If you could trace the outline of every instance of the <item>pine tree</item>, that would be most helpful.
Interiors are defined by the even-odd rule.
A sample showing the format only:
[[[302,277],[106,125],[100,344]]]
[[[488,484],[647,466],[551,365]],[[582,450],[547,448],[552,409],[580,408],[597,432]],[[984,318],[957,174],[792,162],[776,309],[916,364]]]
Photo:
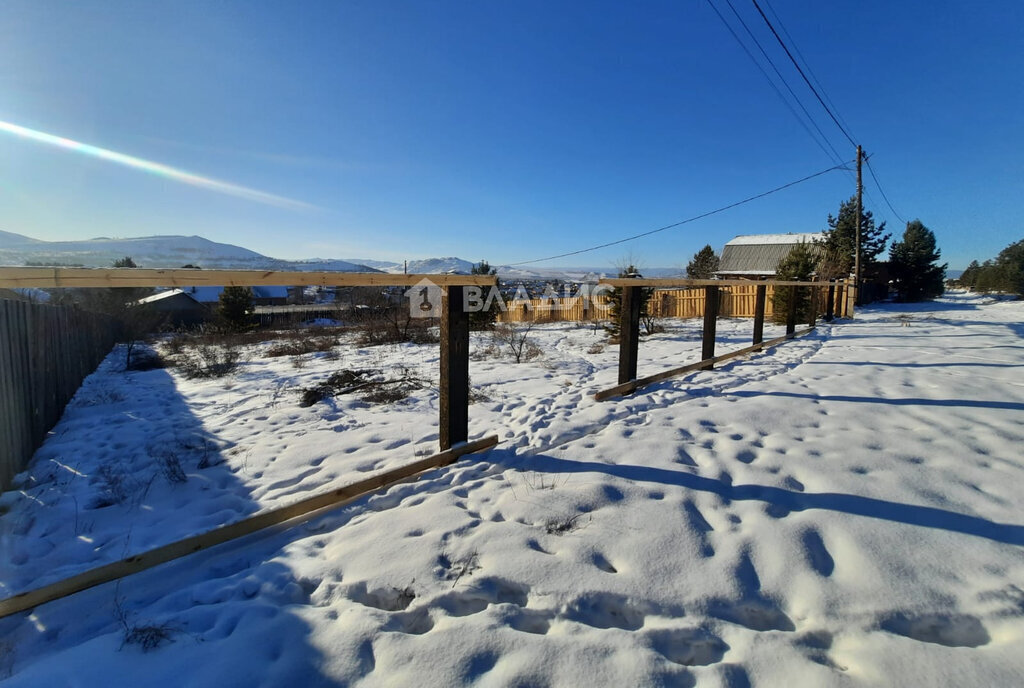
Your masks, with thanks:
[[[934,234],[917,219],[907,223],[902,241],[894,242],[890,249],[890,268],[897,292],[898,300],[908,302],[927,300],[941,295],[944,290],[945,271],[948,264],[937,265],[941,253],[937,247]]]
[[[997,273],[996,281],[1000,290],[1020,295],[1024,293],[1024,240],[1020,240],[1008,246],[1000,252],[995,261],[995,266]]]
[[[713,278],[719,267],[720,259],[709,244],[693,255],[693,258],[686,267],[687,277],[693,279],[709,279]]]
[[[604,327],[610,338],[614,341],[618,339],[620,332],[622,296],[622,287],[613,287],[608,296],[610,322]],[[643,287],[641,291],[641,311],[640,315],[641,321],[647,320],[650,324],[651,320],[649,308],[654,289],[649,287]],[[642,277],[634,265],[630,264],[618,273],[618,278],[633,277],[638,279]],[[649,332],[654,327],[648,327]]]
[[[778,264],[775,278],[784,281],[808,281],[817,268],[817,259],[808,244],[801,242],[793,247],[790,251]],[[773,311],[772,320],[779,325],[787,322],[793,290],[787,287],[776,287],[773,292],[772,299]],[[810,288],[798,288],[797,293],[797,322],[803,322],[809,320],[811,300]]]
[[[971,289],[975,287],[981,271],[981,267],[977,260],[972,260],[968,267],[964,271],[961,276],[959,281],[962,286]]]
[[[251,315],[254,311],[252,292],[248,287],[235,287],[229,286],[224,289],[219,298],[218,315],[223,324],[230,329],[237,331],[244,331],[252,328]]]
[[[852,197],[847,201],[842,202],[837,216],[828,215],[828,228],[822,241],[824,258],[818,275],[827,279],[845,277],[852,273],[855,265],[856,241],[856,198]],[[881,222],[876,228],[872,213],[862,209],[860,221],[861,233],[860,247],[862,278],[869,279],[873,276],[876,257],[883,252],[891,235],[885,233],[885,221]]]
[[[500,300],[497,295],[488,303],[491,287],[484,287],[481,292],[485,307],[483,310],[471,312],[469,316],[471,330],[487,330],[493,328],[500,308]],[[478,264],[472,266],[471,275],[496,275],[496,268],[491,267],[487,261],[483,260]]]

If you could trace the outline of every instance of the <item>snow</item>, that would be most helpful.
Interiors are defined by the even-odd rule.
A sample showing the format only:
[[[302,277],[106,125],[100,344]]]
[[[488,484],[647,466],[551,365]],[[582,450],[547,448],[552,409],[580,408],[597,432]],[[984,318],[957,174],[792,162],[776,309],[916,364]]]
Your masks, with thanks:
[[[788,233],[782,234],[738,235],[726,243],[726,246],[749,245],[788,244],[805,243],[810,243],[824,238],[824,233]]]
[[[1019,685],[1024,666],[1024,520],[1021,516],[1024,304],[953,293],[936,304],[876,307],[760,355],[649,387],[631,397],[595,403],[592,393],[615,384],[616,349],[588,326],[548,324],[531,332],[544,355],[518,365],[487,352],[487,337],[474,335],[471,381],[487,398],[470,407],[471,437],[498,432],[500,446],[295,527],[248,538],[0,620],[0,673],[11,686],[100,685],[216,686],[301,685],[698,685],[702,686]],[[226,379],[186,380],[174,369],[125,373],[114,355],[89,377],[15,489],[2,495],[2,595],[10,594],[409,462],[436,449],[437,388],[415,391],[407,401],[386,409],[343,396],[300,409],[297,391],[342,368],[386,368],[400,362],[436,384],[437,346],[358,347],[344,342],[331,356],[308,354],[297,368],[289,358],[264,358],[265,344],[251,348],[239,371]],[[697,360],[700,322],[678,321],[640,345],[642,375]],[[170,638],[148,652],[125,641],[117,609],[129,628],[159,628]],[[719,352],[746,345],[750,321],[721,320]],[[167,455],[178,457],[188,480],[171,483],[157,467]],[[118,476],[127,498],[100,508]]]

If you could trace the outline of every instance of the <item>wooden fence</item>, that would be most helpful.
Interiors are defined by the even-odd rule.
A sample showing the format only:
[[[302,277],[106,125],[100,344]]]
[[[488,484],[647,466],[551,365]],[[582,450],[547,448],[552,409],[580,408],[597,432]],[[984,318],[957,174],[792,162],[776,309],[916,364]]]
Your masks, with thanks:
[[[0,299],[0,489],[6,489],[14,475],[22,469],[53,426],[59,420],[65,406],[83,381],[111,350],[115,341],[115,327],[113,321],[103,316],[74,309]]]
[[[605,296],[599,296],[594,299],[583,297],[548,299],[535,299],[510,303],[508,310],[500,312],[497,318],[498,322],[523,322],[532,321],[573,322],[611,319],[611,308]],[[648,311],[655,317],[688,318],[701,318],[705,312],[705,289],[701,287],[674,289],[654,289],[648,303]],[[748,284],[720,286],[718,313],[719,317],[754,318],[756,314],[756,297],[757,283],[752,281]],[[836,283],[834,292],[835,314],[839,317],[848,317],[851,313],[845,283]],[[766,290],[765,317],[773,317],[773,304],[774,284],[767,283]],[[826,311],[825,301],[826,295],[823,290],[814,290],[816,311],[822,312]]]

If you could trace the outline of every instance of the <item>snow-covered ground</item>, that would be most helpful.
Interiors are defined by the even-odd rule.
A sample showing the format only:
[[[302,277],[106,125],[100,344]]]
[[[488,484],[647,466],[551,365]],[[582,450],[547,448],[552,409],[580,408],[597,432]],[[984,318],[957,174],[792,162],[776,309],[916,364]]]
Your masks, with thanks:
[[[714,686],[953,685],[1018,686],[1024,671],[1024,515],[1018,503],[1023,490],[1024,304],[952,295],[932,305],[878,307],[761,355],[656,385],[624,399],[595,403],[593,393],[615,383],[616,348],[588,326],[548,325],[533,331],[543,356],[518,365],[486,351],[486,337],[473,340],[472,384],[484,396],[470,408],[471,438],[497,432],[500,446],[295,527],[255,536],[0,620],[0,674],[11,685],[54,686],[456,685],[505,686],[650,685]],[[436,346],[355,347],[343,342],[330,354],[265,359],[262,344],[230,378],[192,381],[173,369],[123,373],[112,356],[83,386],[15,489],[0,496],[0,595],[12,594],[410,461],[437,448]],[[434,383],[389,407],[340,396],[302,409],[298,393],[342,369],[393,369],[399,363]],[[683,320],[641,343],[641,375],[698,359],[700,323]],[[750,321],[721,321],[719,351],[746,345]],[[127,627],[162,643],[148,651],[125,639]]]

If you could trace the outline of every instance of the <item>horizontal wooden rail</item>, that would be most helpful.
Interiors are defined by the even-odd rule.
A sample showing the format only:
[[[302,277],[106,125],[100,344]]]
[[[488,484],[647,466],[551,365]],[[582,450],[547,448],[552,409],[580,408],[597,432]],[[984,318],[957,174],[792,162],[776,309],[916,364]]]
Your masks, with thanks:
[[[716,356],[694,363],[672,369],[653,375],[623,383],[595,394],[595,400],[599,401],[618,396],[629,394],[639,388],[662,381],[687,373],[708,368],[717,363],[746,355],[775,346],[785,341],[812,331],[815,327],[808,328],[767,341],[755,344],[739,350]]]
[[[179,287],[202,286],[413,286],[426,279],[437,286],[491,286],[496,284],[497,277],[490,275],[408,274],[345,272],[310,272],[288,271],[171,269],[115,268],[103,269],[79,268],[0,267],[0,288],[115,287]]]
[[[709,279],[664,278],[605,278],[600,280],[598,284],[616,287],[653,287],[657,288],[680,287],[697,287],[756,286],[760,285],[783,286],[799,286],[823,288],[836,284],[836,282],[818,281],[751,280],[729,279],[715,280]]]
[[[464,455],[489,449],[499,442],[495,435],[457,446],[429,457],[334,490],[309,497],[287,506],[263,512],[205,533],[193,536],[134,555],[125,559],[92,569],[63,580],[0,600],[0,618],[8,616],[69,595],[149,569],[162,564],[286,522],[291,526],[304,522],[318,515],[323,511],[341,506],[373,492],[410,478],[427,470],[451,464]]]

